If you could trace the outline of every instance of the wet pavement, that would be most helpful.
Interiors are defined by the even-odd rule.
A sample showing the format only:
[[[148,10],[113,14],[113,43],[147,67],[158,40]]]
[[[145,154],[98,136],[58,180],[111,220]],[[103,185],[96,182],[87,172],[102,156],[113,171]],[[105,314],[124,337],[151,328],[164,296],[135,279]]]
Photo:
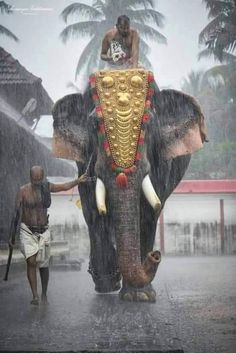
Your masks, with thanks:
[[[31,297],[25,273],[21,271],[11,274],[8,282],[0,281],[0,352],[15,351],[76,352],[84,350],[95,351],[124,352],[124,351],[204,353],[236,353],[236,257],[164,257],[153,284],[157,292],[157,302],[153,304],[120,302],[117,293],[104,295],[96,294],[93,283],[87,271],[87,262],[82,263],[82,271],[51,271],[48,297],[50,305],[35,307],[29,304]]]

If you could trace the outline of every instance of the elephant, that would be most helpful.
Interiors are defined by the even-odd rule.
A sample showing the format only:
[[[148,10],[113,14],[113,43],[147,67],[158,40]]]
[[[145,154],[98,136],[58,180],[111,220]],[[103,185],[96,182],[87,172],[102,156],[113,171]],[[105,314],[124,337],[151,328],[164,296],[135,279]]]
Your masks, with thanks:
[[[101,70],[90,76],[90,83],[83,94],[70,94],[57,101],[53,109],[54,131],[53,151],[56,157],[71,159],[76,161],[79,174],[86,172],[95,182],[89,182],[79,187],[84,217],[88,226],[90,241],[90,259],[88,272],[92,275],[96,292],[103,293],[119,290],[120,300],[152,302],[156,302],[156,292],[151,284],[161,260],[161,253],[157,250],[153,251],[157,221],[167,199],[183,177],[193,152],[201,148],[206,140],[206,130],[203,113],[195,99],[179,91],[168,89],[160,91],[151,72],[143,69]]]

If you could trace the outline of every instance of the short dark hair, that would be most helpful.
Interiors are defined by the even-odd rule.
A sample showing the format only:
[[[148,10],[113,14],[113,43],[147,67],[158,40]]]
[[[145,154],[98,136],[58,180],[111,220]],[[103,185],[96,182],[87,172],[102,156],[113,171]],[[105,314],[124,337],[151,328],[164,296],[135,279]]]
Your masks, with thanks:
[[[124,23],[129,24],[130,22],[130,21],[129,17],[125,15],[122,15],[118,17],[117,20],[117,25],[122,24],[120,23]]]
[[[30,170],[30,177],[32,177],[33,173],[36,171],[40,172],[38,171],[40,171],[42,175],[43,178],[44,176],[44,171],[42,167],[37,165],[36,166],[32,166]]]

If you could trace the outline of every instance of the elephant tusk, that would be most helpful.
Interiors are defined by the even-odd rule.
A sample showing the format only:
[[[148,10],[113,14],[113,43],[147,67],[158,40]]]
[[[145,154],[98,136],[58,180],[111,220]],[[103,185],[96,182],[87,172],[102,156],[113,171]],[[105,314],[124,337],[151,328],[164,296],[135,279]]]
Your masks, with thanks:
[[[142,184],[142,189],[147,200],[154,210],[159,211],[161,207],[161,203],[160,200],[155,191],[149,176],[148,173],[144,178]]]
[[[100,215],[106,215],[107,212],[105,203],[105,199],[106,193],[105,186],[102,180],[98,178],[97,177],[96,183],[96,187],[95,191],[96,199],[97,208]]]

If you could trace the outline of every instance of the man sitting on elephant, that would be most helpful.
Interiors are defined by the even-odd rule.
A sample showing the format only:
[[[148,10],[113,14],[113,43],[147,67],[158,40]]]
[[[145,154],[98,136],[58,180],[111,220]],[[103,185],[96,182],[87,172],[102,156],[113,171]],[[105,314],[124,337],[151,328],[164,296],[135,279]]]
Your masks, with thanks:
[[[139,37],[138,32],[134,29],[130,29],[130,19],[126,15],[118,16],[116,27],[113,28],[106,33],[102,43],[101,59],[108,62],[108,65],[114,68],[134,68],[138,66],[139,46]]]

